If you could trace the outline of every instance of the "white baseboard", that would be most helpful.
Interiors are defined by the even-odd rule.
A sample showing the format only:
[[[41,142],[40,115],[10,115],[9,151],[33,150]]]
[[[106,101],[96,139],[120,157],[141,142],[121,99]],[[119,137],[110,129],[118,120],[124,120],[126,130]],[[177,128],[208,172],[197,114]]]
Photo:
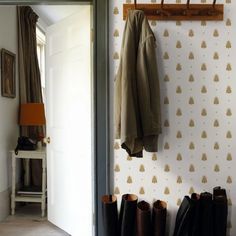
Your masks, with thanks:
[[[0,221],[3,221],[8,215],[9,217],[10,211],[10,190],[8,189],[2,192],[0,192]]]

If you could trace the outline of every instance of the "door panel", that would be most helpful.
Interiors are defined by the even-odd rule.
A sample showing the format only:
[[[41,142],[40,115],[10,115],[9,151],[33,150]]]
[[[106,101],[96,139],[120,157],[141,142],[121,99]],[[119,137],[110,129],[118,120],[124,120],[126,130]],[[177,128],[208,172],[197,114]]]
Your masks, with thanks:
[[[47,110],[47,134],[50,138],[51,142],[47,146],[48,172],[48,218],[51,222],[64,230],[73,236],[88,236],[92,235],[92,160],[92,146],[91,142],[92,138],[92,115],[91,67],[91,45],[90,34],[91,30],[90,11],[90,6],[81,6],[81,10],[77,13],[49,27],[46,33],[47,46],[46,51],[46,80],[47,102],[46,106]]]

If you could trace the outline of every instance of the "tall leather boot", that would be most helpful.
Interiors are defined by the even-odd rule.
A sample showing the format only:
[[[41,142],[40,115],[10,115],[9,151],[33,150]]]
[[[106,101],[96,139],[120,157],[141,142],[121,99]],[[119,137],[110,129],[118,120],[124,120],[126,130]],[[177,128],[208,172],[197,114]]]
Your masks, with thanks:
[[[228,207],[228,203],[227,199],[226,190],[225,189],[221,189],[221,187],[217,187],[213,189],[213,226],[214,236],[226,236],[227,228],[227,223]]]
[[[103,223],[105,236],[118,236],[118,216],[117,203],[117,199],[115,196],[111,195],[106,195],[102,197],[102,205]]]
[[[200,235],[200,231],[198,230],[200,230],[199,226],[200,227],[199,223],[200,217],[200,195],[195,193],[194,192],[191,196],[191,200],[193,204],[193,212],[192,221],[190,229],[190,234],[188,235],[193,236],[198,236]]]
[[[167,210],[167,206],[166,202],[158,200],[157,201],[153,203],[153,213],[152,217],[153,229],[153,236],[165,236],[166,228],[166,222]]]
[[[200,194],[200,235],[203,236],[215,236],[213,233],[213,224],[212,213],[213,207],[212,209],[213,204],[212,199],[212,194],[207,192],[205,192]]]
[[[192,228],[191,227],[193,219],[194,211],[194,203],[189,196],[185,196],[181,204],[177,213],[176,219],[174,232],[174,236],[189,236]]]
[[[136,227],[136,236],[152,236],[152,232],[151,215],[151,211],[150,204],[144,201],[142,201],[137,204]]]
[[[121,209],[120,208],[119,223],[119,236],[134,236],[135,232],[135,224],[136,218],[137,202],[138,198],[136,195],[132,194],[126,194],[122,196]]]

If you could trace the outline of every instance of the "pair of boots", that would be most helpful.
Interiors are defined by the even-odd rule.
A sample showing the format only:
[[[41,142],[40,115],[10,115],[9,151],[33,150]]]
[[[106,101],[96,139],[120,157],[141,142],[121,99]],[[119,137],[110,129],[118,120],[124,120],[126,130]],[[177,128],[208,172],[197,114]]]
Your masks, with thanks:
[[[220,187],[216,187],[213,191],[213,195],[206,192],[199,195],[194,193],[191,197],[185,196],[181,204],[176,217],[176,221],[174,233],[174,236],[226,236],[228,208],[226,192],[225,189],[221,189]]]
[[[116,196],[109,195],[103,196],[102,201],[103,220],[104,226],[104,230],[105,236],[165,236],[166,214],[166,203],[161,201],[156,201],[153,205],[153,213],[151,218],[151,210],[150,205],[146,202],[142,201],[137,203],[138,199],[136,195],[130,194],[126,194],[122,196],[121,208],[119,218],[118,220],[117,201]]]
[[[122,196],[122,200],[120,214],[119,219],[118,216],[117,203],[117,199],[115,196],[111,195],[106,195],[102,197],[102,210],[103,216],[104,236],[135,236],[134,233],[134,228],[136,216],[137,202],[138,199],[136,195],[128,194]]]
[[[144,201],[139,202],[137,206],[136,223],[136,232],[135,236],[165,236],[166,225],[167,205],[164,201],[157,200],[157,201],[153,203],[153,207],[152,216],[151,215],[151,209],[150,204]]]

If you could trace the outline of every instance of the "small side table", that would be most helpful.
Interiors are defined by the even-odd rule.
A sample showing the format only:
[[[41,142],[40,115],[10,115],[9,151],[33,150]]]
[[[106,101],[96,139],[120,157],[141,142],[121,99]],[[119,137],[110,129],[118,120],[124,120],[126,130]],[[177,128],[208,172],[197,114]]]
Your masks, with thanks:
[[[15,213],[15,203],[18,202],[37,202],[41,203],[42,218],[43,217],[45,216],[46,200],[46,152],[45,148],[41,148],[43,149],[39,149],[32,151],[23,151],[19,150],[17,156],[14,151],[11,151],[12,163],[12,183],[11,204],[11,214],[14,215]],[[41,159],[42,161],[42,192],[39,193],[35,195],[31,192],[24,191],[24,194],[19,194],[16,190],[16,160],[17,158],[22,159],[26,159],[28,163],[30,159]]]

